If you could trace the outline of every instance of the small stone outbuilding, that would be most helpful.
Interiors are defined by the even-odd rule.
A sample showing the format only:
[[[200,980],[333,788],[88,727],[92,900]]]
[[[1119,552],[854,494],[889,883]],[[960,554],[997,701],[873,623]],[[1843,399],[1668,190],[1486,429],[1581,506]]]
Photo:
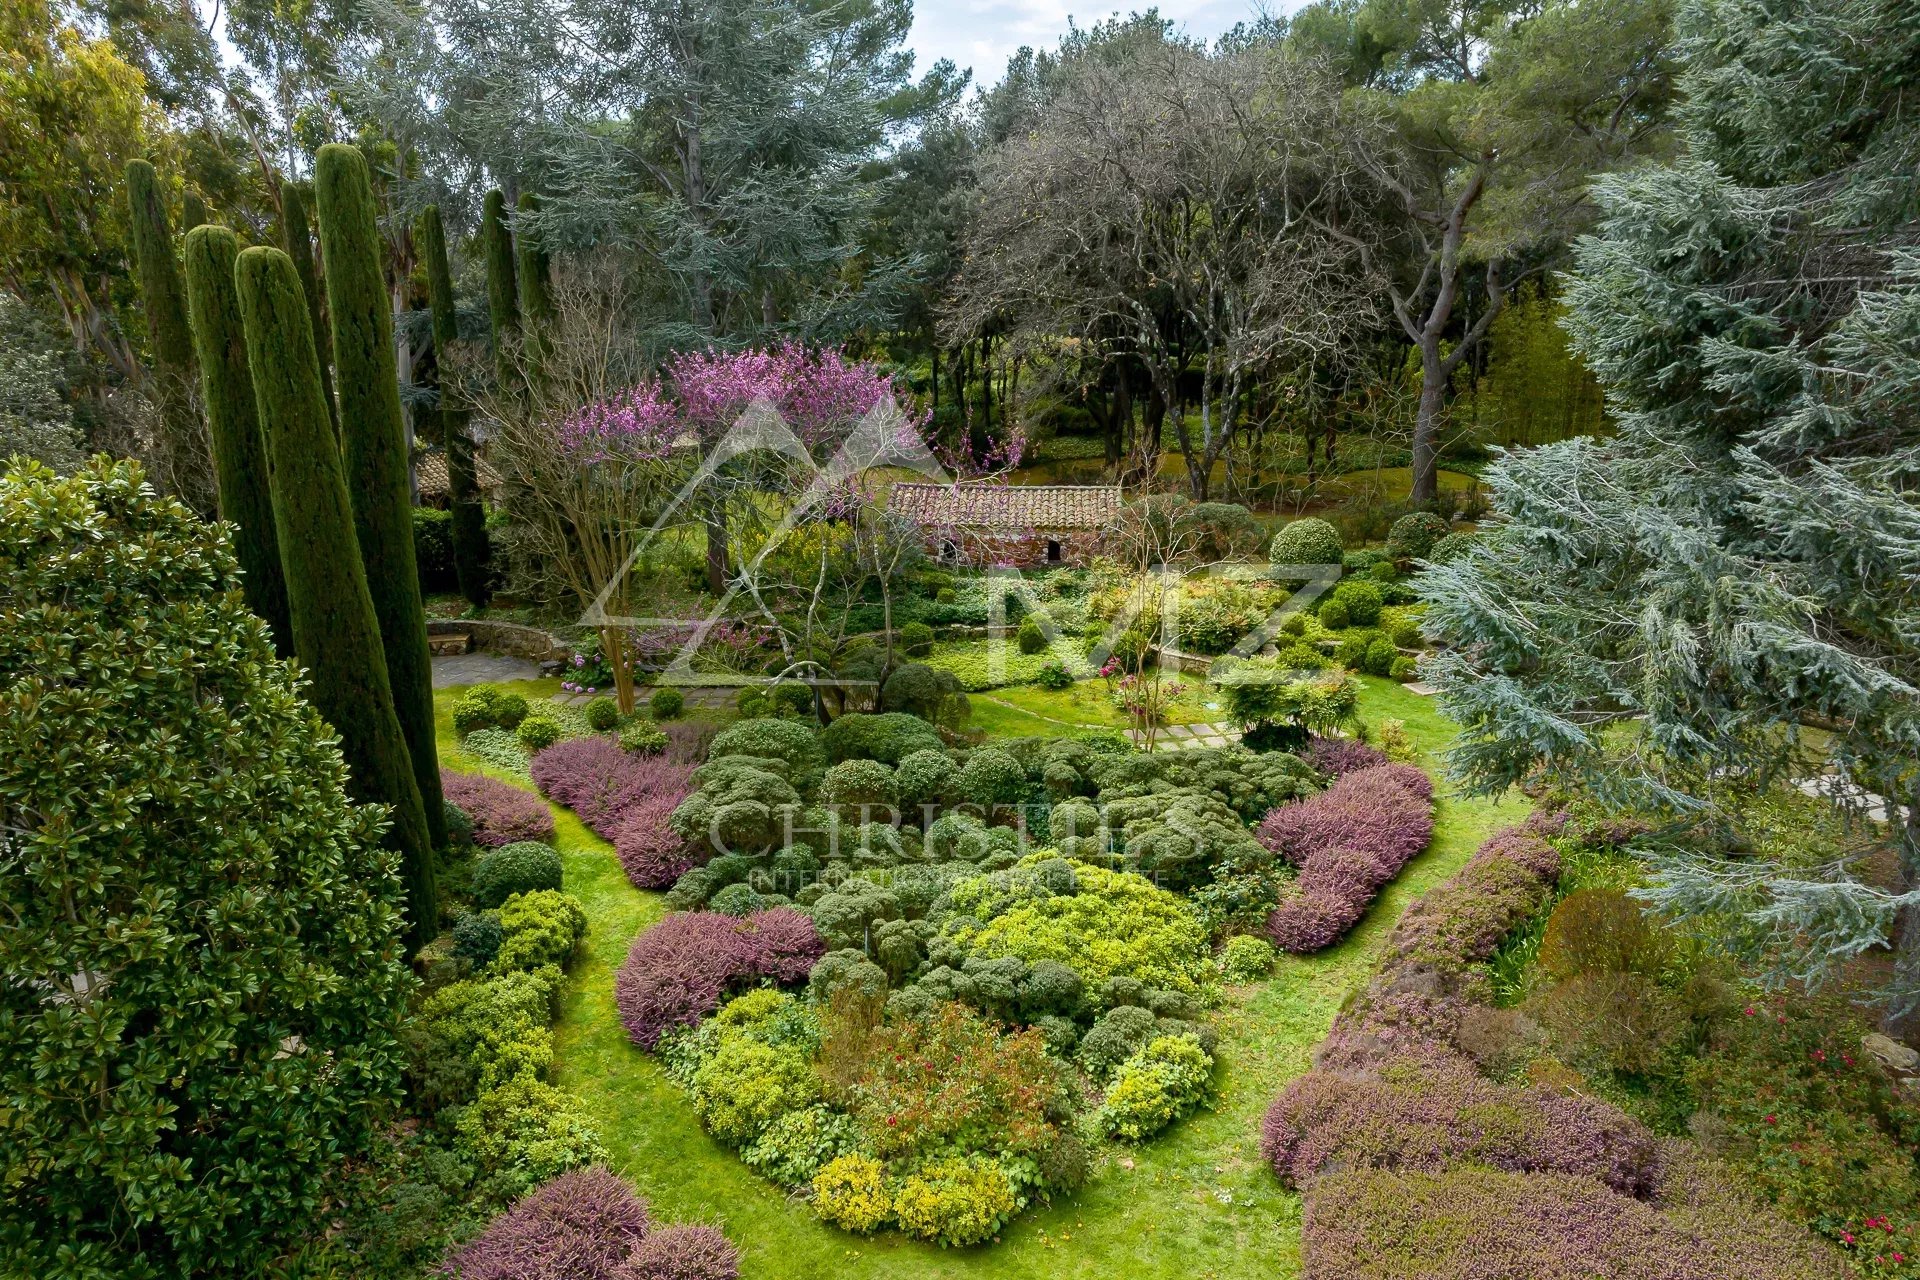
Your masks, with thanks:
[[[901,483],[892,486],[889,509],[917,523],[925,534],[927,554],[943,563],[980,568],[997,567],[1040,568],[1086,564],[1103,546],[1108,528],[1123,505],[1120,486]]]

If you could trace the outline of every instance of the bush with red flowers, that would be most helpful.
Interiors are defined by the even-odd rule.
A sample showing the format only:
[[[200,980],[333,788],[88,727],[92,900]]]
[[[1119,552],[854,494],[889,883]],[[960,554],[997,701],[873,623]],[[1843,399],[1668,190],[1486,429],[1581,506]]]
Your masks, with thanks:
[[[552,842],[555,830],[552,813],[539,797],[523,789],[487,776],[441,769],[444,798],[459,808],[472,822],[474,843],[484,848],[496,848],[522,841]]]

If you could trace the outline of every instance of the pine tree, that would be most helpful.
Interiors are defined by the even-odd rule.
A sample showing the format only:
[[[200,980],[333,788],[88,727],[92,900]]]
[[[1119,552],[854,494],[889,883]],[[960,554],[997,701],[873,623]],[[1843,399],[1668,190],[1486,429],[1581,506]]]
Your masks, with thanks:
[[[282,186],[282,235],[283,247],[294,263],[308,304],[311,329],[314,335],[322,385],[330,421],[338,428],[338,415],[333,386],[331,338],[323,308],[323,294],[314,259],[310,222],[311,188],[307,183],[290,183]]]
[[[243,574],[242,586],[249,608],[269,625],[277,651],[284,657],[295,652],[273,512],[270,477],[258,418],[235,285],[234,267],[240,251],[237,235],[224,227],[202,226],[187,234],[184,256],[190,315],[205,413],[212,442],[221,518],[235,526],[234,549]]]
[[[513,347],[519,328],[519,309],[513,238],[505,222],[505,197],[496,190],[487,193],[483,201],[482,234],[497,380],[504,389],[517,381]]]
[[[358,540],[384,646],[394,702],[412,756],[417,784],[435,846],[444,846],[446,835],[432,705],[431,659],[415,558],[407,438],[400,404],[390,303],[381,268],[382,254],[369,169],[358,148],[329,143],[316,155],[316,201],[339,388],[342,455]]]
[[[1905,0],[1813,0],[1784,9],[1696,0],[1680,12],[1685,158],[1603,179],[1599,232],[1580,241],[1567,294],[1572,342],[1605,387],[1620,430],[1612,440],[1575,440],[1509,456],[1489,472],[1498,519],[1467,557],[1426,574],[1427,623],[1451,644],[1429,667],[1446,710],[1465,725],[1453,764],[1477,788],[1497,790],[1539,768],[1604,800],[1711,817],[1728,795],[1829,772],[1854,784],[1828,789],[1857,818],[1873,805],[1856,787],[1892,800],[1903,875],[1891,891],[1839,857],[1823,866],[1775,859],[1768,849],[1658,854],[1649,898],[1774,962],[1780,975],[1819,979],[1834,962],[1897,939],[1898,957],[1887,1009],[1899,1021],[1920,1005],[1920,583],[1920,342],[1920,218],[1911,177],[1920,124],[1911,108],[1911,68],[1920,62],[1920,9]]]
[[[443,223],[437,206],[427,206],[420,219],[418,244],[427,269],[429,299],[439,386],[441,426],[448,468],[454,563],[460,591],[475,608],[484,607],[490,598],[487,536],[477,486],[473,445],[468,426],[468,412],[460,403],[452,385],[452,351],[458,339],[458,325]]]
[[[166,485],[202,516],[212,518],[217,510],[210,455],[199,416],[192,401],[193,347],[187,317],[186,301],[174,248],[173,235],[156,171],[146,160],[132,160],[125,169],[132,246],[153,355],[162,432],[161,449]]]
[[[241,252],[235,271],[259,418],[264,422],[274,478],[273,496],[297,655],[309,678],[309,700],[340,736],[352,796],[392,808],[388,843],[401,853],[409,912],[408,938],[416,948],[437,932],[438,912],[432,842],[406,742],[395,708],[380,634],[356,536],[338,446],[325,412],[307,308],[292,259],[278,250],[257,247]]]

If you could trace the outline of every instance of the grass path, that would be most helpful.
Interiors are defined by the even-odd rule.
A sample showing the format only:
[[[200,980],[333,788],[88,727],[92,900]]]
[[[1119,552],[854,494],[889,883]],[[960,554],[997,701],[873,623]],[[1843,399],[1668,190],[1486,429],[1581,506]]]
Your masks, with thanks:
[[[1281,1188],[1257,1160],[1259,1116],[1281,1085],[1304,1071],[1344,999],[1368,974],[1392,923],[1414,899],[1458,868],[1490,831],[1525,814],[1525,803],[1442,797],[1433,843],[1387,890],[1359,928],[1340,945],[1307,959],[1284,959],[1269,981],[1235,991],[1215,1016],[1226,1068],[1218,1109],[1192,1118],[1142,1149],[1105,1148],[1087,1185],[1076,1196],[1017,1219],[997,1246],[947,1251],[896,1236],[863,1239],[823,1226],[807,1208],[758,1178],[701,1130],[684,1098],[652,1061],[627,1041],[615,1009],[611,980],[635,933],[663,913],[661,896],[632,889],[608,846],[565,810],[555,810],[568,890],[582,900],[591,924],[587,952],[576,964],[556,1036],[556,1082],[584,1099],[619,1170],[652,1201],[657,1217],[720,1224],[744,1250],[742,1274],[750,1280],[918,1280],[922,1277],[1067,1277],[1186,1280],[1241,1277],[1275,1280],[1299,1275],[1299,1197]],[[1365,714],[1401,718],[1424,751],[1437,753],[1453,732],[1427,700],[1386,681],[1366,680]],[[439,696],[442,749],[453,767],[468,769],[450,729],[451,690]]]

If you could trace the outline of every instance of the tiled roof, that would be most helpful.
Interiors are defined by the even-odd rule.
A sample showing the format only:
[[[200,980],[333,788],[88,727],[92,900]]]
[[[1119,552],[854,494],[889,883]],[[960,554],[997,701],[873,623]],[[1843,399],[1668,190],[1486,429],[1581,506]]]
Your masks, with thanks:
[[[437,449],[417,454],[414,463],[414,470],[418,491],[423,496],[439,496],[450,492],[445,453]],[[501,476],[482,458],[476,457],[476,473],[479,488],[484,492],[490,492],[502,484]]]
[[[1057,530],[1101,527],[1109,523],[1123,504],[1120,486],[1107,486],[903,483],[892,486],[890,504],[892,510],[923,525],[975,528]]]

